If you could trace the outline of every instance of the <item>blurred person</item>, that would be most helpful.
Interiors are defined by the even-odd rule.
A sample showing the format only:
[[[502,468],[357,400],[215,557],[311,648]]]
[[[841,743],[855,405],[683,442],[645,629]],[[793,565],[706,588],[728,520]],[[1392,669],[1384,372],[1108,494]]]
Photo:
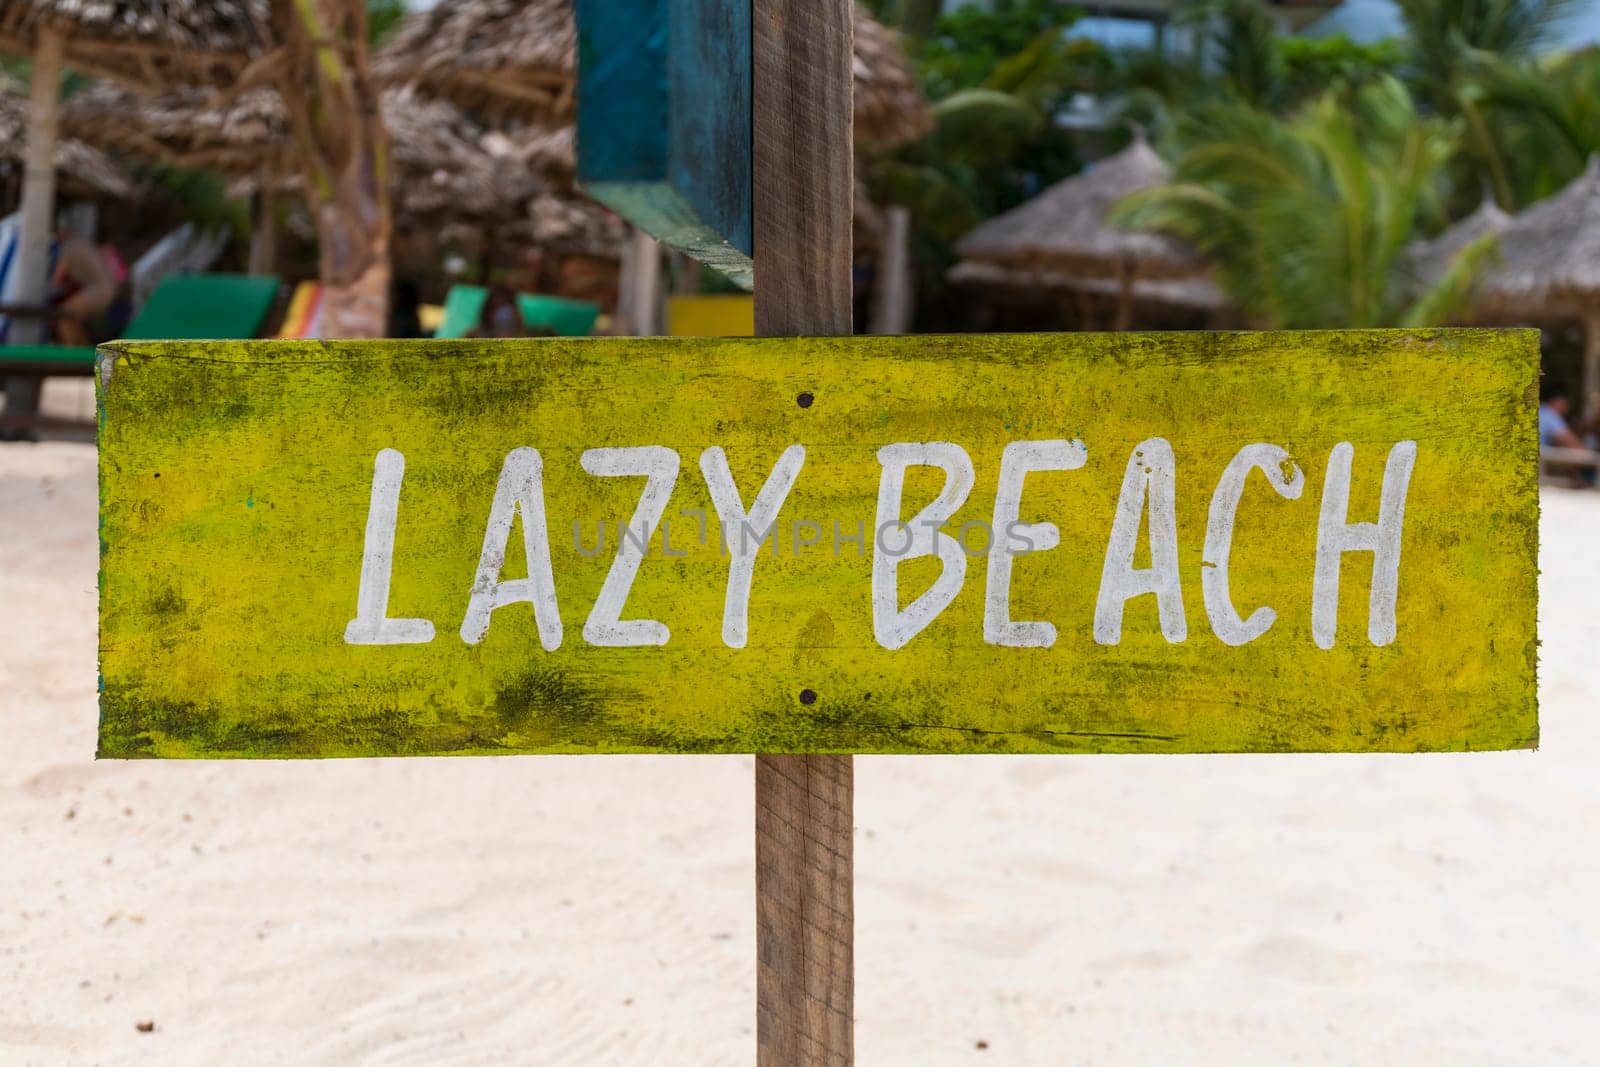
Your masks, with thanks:
[[[132,318],[134,311],[130,286],[131,272],[121,254],[114,245],[103,243],[98,249],[108,269],[112,275],[115,287],[115,297],[100,319],[101,331],[100,341],[121,337]]]
[[[1542,447],[1558,447],[1578,449],[1588,448],[1587,444],[1569,422],[1568,418],[1571,408],[1571,399],[1550,383],[1542,385],[1538,417],[1539,442]]]
[[[86,346],[96,343],[90,328],[105,316],[117,294],[120,282],[112,261],[95,244],[59,228],[52,239],[47,296],[49,341],[55,344],[69,346]],[[37,379],[13,377],[4,379],[5,412],[12,417],[32,416],[39,412],[41,384]],[[37,439],[30,430],[8,430],[0,434],[0,440]]]
[[[482,338],[503,338],[527,336],[516,301],[515,295],[504,283],[491,286],[480,314],[478,325],[468,336]]]
[[[118,282],[114,269],[98,247],[71,234],[58,234],[51,275],[48,300],[52,310],[51,325],[52,339],[60,345],[83,346],[93,344],[91,326],[104,316],[116,295]]]

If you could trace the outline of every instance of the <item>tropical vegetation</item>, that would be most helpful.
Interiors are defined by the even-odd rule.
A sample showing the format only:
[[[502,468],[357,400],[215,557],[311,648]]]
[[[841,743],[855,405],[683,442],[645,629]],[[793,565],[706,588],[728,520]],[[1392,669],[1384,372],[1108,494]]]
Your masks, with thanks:
[[[1402,250],[1476,208],[1486,194],[1508,211],[1517,211],[1572,182],[1600,146],[1600,50],[1559,53],[1542,46],[1567,0],[1399,0],[1406,34],[1373,44],[1284,34],[1259,0],[1191,0],[1151,46],[1110,48],[1072,34],[1078,11],[1043,0],[997,0],[989,6],[953,9],[911,45],[939,122],[931,135],[875,167],[879,192],[908,206],[937,262],[950,262],[949,244],[970,226],[1079,168],[1083,156],[1114,151],[1135,124],[1148,129],[1176,172],[1173,185],[1135,195],[1117,214],[1125,224],[1157,228],[1192,241],[1217,264],[1219,279],[1249,320],[1260,326],[1378,326],[1439,322],[1458,311],[1474,277],[1496,254],[1492,237],[1466,245],[1443,278],[1413,278]],[[1088,100],[1101,118],[1099,141],[1078,121]]]

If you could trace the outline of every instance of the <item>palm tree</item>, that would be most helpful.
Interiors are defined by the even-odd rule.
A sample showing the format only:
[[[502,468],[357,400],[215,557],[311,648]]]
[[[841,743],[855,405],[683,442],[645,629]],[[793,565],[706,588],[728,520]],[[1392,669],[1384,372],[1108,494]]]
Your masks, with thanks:
[[[917,55],[924,88],[933,100],[933,129],[920,140],[872,164],[873,198],[910,208],[920,230],[946,246],[984,218],[1015,206],[1048,184],[1078,169],[1071,139],[1051,121],[1067,99],[1109,61],[1103,49],[1092,41],[1065,36],[1065,29],[1080,16],[1077,11],[1043,0],[1003,0],[990,8],[967,6],[939,21],[939,35],[923,43]]]
[[[380,337],[386,330],[390,275],[391,204],[388,141],[379,107],[379,92],[368,67],[368,11],[364,0],[271,0],[272,27],[282,48],[275,82],[284,99],[318,239],[320,277],[324,287],[323,318],[329,337]]]
[[[1471,281],[1494,248],[1492,237],[1466,247],[1446,274],[1420,294],[1408,276],[1404,250],[1422,220],[1439,214],[1441,174],[1456,145],[1452,124],[1419,116],[1409,92],[1391,76],[1342,96],[1329,93],[1286,120],[1233,101],[1203,107],[1177,121],[1177,182],[1128,198],[1114,214],[1120,222],[1165,231],[1192,243],[1217,262],[1223,283],[1242,309],[1262,325],[1283,328],[1342,328],[1432,324],[1447,318],[1465,298]]]
[[[1450,111],[1461,82],[1467,78],[1474,55],[1491,54],[1506,58],[1529,57],[1555,21],[1570,7],[1569,0],[1398,0],[1411,54],[1411,79],[1424,103],[1443,114]]]
[[[1399,0],[1409,51],[1407,77],[1422,104],[1435,115],[1459,119],[1463,127],[1457,181],[1463,202],[1476,196],[1475,182],[1468,180],[1471,170],[1484,175],[1497,200],[1508,209],[1525,203],[1527,181],[1518,182],[1518,169],[1526,170],[1530,162],[1517,153],[1518,113],[1527,103],[1516,98],[1515,88],[1530,71],[1535,48],[1570,5],[1568,0]]]
[[[1171,54],[1164,48],[1122,49],[1113,54],[1106,88],[1121,92],[1123,117],[1157,129],[1193,108],[1231,101],[1244,103],[1275,114],[1286,114],[1328,91],[1355,92],[1362,86],[1400,68],[1405,49],[1393,40],[1357,44],[1341,34],[1317,39],[1280,33],[1259,0],[1183,0],[1175,10],[1174,23],[1193,29],[1197,46],[1188,53]]]
[[[1496,161],[1503,172],[1510,198],[1500,197],[1506,207],[1524,207],[1566,187],[1582,171],[1589,157],[1600,151],[1600,49],[1593,48],[1536,61],[1511,61],[1485,56],[1472,68],[1470,81],[1472,100],[1492,135]]]

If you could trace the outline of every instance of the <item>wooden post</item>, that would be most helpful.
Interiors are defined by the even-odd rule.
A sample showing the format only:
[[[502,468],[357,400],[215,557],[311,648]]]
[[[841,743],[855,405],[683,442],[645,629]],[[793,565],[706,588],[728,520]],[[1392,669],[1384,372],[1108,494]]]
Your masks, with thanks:
[[[893,205],[886,208],[886,223],[874,286],[871,334],[898,335],[909,331],[913,309],[912,274],[910,256],[910,213],[904,206]]]
[[[276,268],[277,208],[272,175],[263,169],[259,177],[255,201],[256,214],[249,247],[247,270],[249,274],[266,275],[275,273]]]
[[[643,230],[632,228],[622,250],[619,284],[618,317],[629,334],[635,336],[653,336],[660,332],[659,314],[661,299],[661,248],[657,241]]]
[[[1114,324],[1113,329],[1120,332],[1131,329],[1133,317],[1133,289],[1136,269],[1132,263],[1125,259],[1118,264],[1117,280],[1118,286]]]
[[[1581,372],[1582,395],[1575,409],[1582,416],[1592,415],[1596,392],[1600,390],[1600,311],[1590,309],[1586,312],[1582,320],[1583,346],[1583,356]]]
[[[755,327],[758,335],[849,334],[852,330],[851,267],[852,159],[852,0],[816,0],[802,5],[779,0],[753,0],[753,59]],[[756,763],[757,1039],[759,1067],[846,1067],[853,1063],[853,767],[850,755],[760,755]],[[808,691],[797,702],[828,698]]]
[[[58,137],[60,92],[65,40],[60,30],[46,24],[39,29],[32,61],[18,252],[5,296],[8,303],[38,307],[44,304],[48,295],[49,253],[53,227],[56,189],[55,158]],[[5,381],[6,415],[27,416],[37,412],[41,386],[38,378],[13,378]],[[48,338],[48,323],[43,318],[13,316],[8,326],[8,342],[15,344],[41,343]]]

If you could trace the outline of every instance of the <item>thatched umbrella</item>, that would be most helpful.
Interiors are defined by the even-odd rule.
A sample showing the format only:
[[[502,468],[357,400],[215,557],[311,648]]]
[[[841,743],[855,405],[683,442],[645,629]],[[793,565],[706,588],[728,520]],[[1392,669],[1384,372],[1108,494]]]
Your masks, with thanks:
[[[601,205],[578,196],[544,192],[529,199],[521,217],[496,229],[496,243],[502,245],[527,245],[558,256],[576,255],[604,259],[619,259],[626,236],[626,227],[622,220]],[[483,229],[468,222],[455,221],[442,225],[440,237],[447,242],[472,245],[481,243],[484,238]]]
[[[227,176],[298,173],[281,100],[271,89],[256,89],[229,98],[223,106],[214,104],[211,94],[197,90],[183,90],[155,95],[138,95],[115,86],[100,84],[73,95],[62,109],[62,132],[120,155],[182,167],[212,170]]]
[[[377,55],[373,70],[383,83],[413,85],[497,122],[568,126],[574,118],[576,36],[571,0],[449,0],[409,15]],[[915,139],[931,127],[931,114],[895,36],[858,6],[855,18],[855,125],[858,142],[879,149]]]
[[[1172,172],[1140,132],[1126,149],[1049,188],[1017,208],[985,221],[962,238],[955,250],[965,259],[1006,267],[1044,270],[1070,276],[1115,278],[1118,293],[1115,329],[1126,329],[1131,324],[1136,284],[1139,279],[1192,276],[1204,272],[1203,260],[1188,246],[1167,235],[1115,227],[1107,221],[1111,208],[1132,193],[1171,182]]]
[[[58,183],[71,197],[129,199],[135,195],[135,183],[122,167],[99,149],[72,138],[58,139],[55,154],[55,167]],[[0,81],[0,163],[8,169],[23,165],[28,99],[20,90]]]
[[[137,88],[152,90],[180,85],[225,86],[237,78],[247,63],[266,47],[266,0],[0,0],[0,51],[32,55],[43,45],[57,48],[65,65]]]
[[[265,0],[0,0],[0,50],[30,56],[32,67],[19,257],[8,297],[14,304],[37,305],[44,301],[49,241],[55,201],[54,175],[60,83],[64,65],[143,88],[156,89],[181,84],[223,84],[237,77],[250,58],[265,48]],[[35,340],[42,334],[42,320],[12,333],[15,340]]]
[[[408,84],[496,120],[507,119],[548,123],[570,121],[573,106],[575,32],[570,3],[565,0],[452,0],[408,15],[374,59],[374,74],[385,84]]]
[[[933,126],[932,114],[896,32],[878,23],[858,4],[855,8],[853,62],[854,135],[859,146],[886,149],[916,140],[928,132]]]
[[[302,178],[281,96],[269,88],[245,92],[218,107],[207,93],[191,90],[144,98],[110,86],[98,86],[72,97],[63,114],[64,128],[76,137],[120,154],[181,166],[213,170],[235,179],[230,188],[237,194],[254,193],[265,198],[251,254],[252,270],[270,270],[272,225],[269,201],[274,194],[298,189]],[[420,97],[406,88],[384,91],[380,106],[390,137],[395,212],[414,223],[466,219],[478,224],[520,221],[527,201],[547,187],[545,173],[571,176],[559,135],[550,133],[512,136],[485,133],[450,103]]]
[[[1500,262],[1483,277],[1477,289],[1481,304],[1491,311],[1576,318],[1583,326],[1584,340],[1582,384],[1585,403],[1600,389],[1600,154],[1591,157],[1584,173],[1562,191],[1534,205],[1512,219],[1500,234]]]
[[[1406,248],[1405,263],[1417,290],[1422,291],[1443,278],[1451,269],[1460,253],[1475,242],[1488,235],[1502,233],[1511,220],[1511,216],[1501,209],[1491,196],[1486,194],[1480,206],[1473,212],[1432,238],[1415,241]]]

